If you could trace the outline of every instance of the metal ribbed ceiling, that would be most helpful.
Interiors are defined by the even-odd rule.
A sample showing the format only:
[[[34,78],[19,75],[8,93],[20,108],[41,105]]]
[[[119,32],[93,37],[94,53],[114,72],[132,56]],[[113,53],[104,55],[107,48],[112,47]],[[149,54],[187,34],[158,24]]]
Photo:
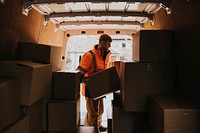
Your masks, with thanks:
[[[114,1],[108,0],[97,1],[93,0],[90,1],[84,0],[31,0],[26,0],[23,4],[23,13],[28,16],[28,11],[32,9],[32,8],[43,14],[45,19],[44,24],[47,24],[49,20],[55,23],[57,29],[59,28],[65,31],[67,30],[80,29],[129,29],[137,31],[143,29],[143,25],[148,21],[153,21],[153,16],[156,12],[162,8],[166,9],[167,12],[169,12],[169,2],[166,0],[124,0],[118,0]]]

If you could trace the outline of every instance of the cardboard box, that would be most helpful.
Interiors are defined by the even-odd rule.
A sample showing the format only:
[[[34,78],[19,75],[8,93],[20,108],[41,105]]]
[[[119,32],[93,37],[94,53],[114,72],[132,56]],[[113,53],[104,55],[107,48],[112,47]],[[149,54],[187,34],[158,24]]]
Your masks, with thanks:
[[[53,98],[56,99],[62,99],[75,100],[80,94],[80,85],[81,73],[78,71],[65,71],[61,70],[63,71],[57,71],[53,73]]]
[[[21,104],[24,105],[30,105],[34,103],[38,100],[44,96],[50,91],[51,87],[52,77],[52,73],[51,68],[52,70],[52,65],[50,64],[44,64],[33,62],[20,62],[16,64],[18,65],[17,66],[16,70],[20,78],[21,82]]]
[[[113,104],[113,108],[112,125],[112,132],[115,133],[143,133],[144,131],[144,121],[146,116],[145,113],[141,112],[125,112],[122,107],[114,105]]]
[[[121,91],[121,100],[125,111],[137,112],[141,112],[145,110],[145,106],[148,98],[150,94],[163,93],[169,93],[173,92],[174,83],[173,78],[173,67],[172,63],[149,63],[129,62],[121,62],[120,67]]]
[[[133,40],[132,51],[133,55],[132,58],[134,61],[147,62],[172,62],[173,60],[173,52],[172,35],[172,31],[168,30],[142,30],[133,35]]]
[[[0,64],[0,75],[7,77],[18,77],[20,78],[21,92],[21,104],[24,105],[30,106],[31,105],[44,96],[51,90],[52,76],[52,66],[51,64],[35,63],[37,62],[27,61],[21,61],[17,60],[19,61],[2,61]]]
[[[19,79],[17,78],[0,78],[0,132],[5,128],[16,121],[21,115],[22,109],[21,111],[20,100],[20,88]]]
[[[43,44],[27,43],[20,43],[19,46],[21,56],[20,59],[23,60],[30,60],[41,63],[51,63],[52,65],[52,71],[55,71],[60,70],[61,66],[61,47],[51,46]]]
[[[17,121],[5,130],[1,133],[29,133],[29,123],[28,125],[29,121],[29,117],[27,116],[26,116],[22,118]]]
[[[79,123],[80,115],[80,96],[75,100],[53,100],[48,103],[48,130],[49,132],[58,131],[62,132],[65,131],[76,131]]]
[[[34,129],[40,125],[42,126],[43,116],[43,110],[44,108],[43,103],[43,99],[41,99],[39,100],[30,106],[23,106],[23,111],[24,111],[23,113],[28,116],[29,116],[29,124],[30,132],[34,130],[36,130]]]
[[[32,60],[36,62],[45,63],[50,63],[51,47],[52,46],[42,44],[28,43],[20,43],[19,46],[21,49],[21,60]]]
[[[192,103],[184,103],[184,105],[182,101],[180,105],[180,103],[181,99],[177,100],[177,96],[171,95],[153,95],[150,97],[149,104],[149,124],[151,127],[154,133],[199,133],[200,131],[199,122],[200,124],[200,112],[199,105],[195,106],[194,107]]]
[[[111,68],[106,69],[95,73],[86,78],[86,81],[87,87],[91,96],[91,98],[96,99],[103,97],[108,94],[118,90],[120,90],[120,82],[119,77],[118,75],[115,67],[111,67]]]

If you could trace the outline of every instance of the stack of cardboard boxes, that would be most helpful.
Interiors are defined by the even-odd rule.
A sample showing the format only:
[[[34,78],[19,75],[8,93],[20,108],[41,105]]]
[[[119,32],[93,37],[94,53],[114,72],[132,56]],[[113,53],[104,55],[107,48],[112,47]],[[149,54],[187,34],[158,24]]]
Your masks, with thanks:
[[[49,133],[61,132],[74,133],[94,133],[94,127],[90,126],[79,126],[80,116],[80,85],[81,75],[80,71],[73,71],[59,70],[61,71],[57,71],[53,72],[53,91],[51,99],[48,102],[48,130]]]
[[[193,103],[191,101],[188,105],[186,98],[180,97],[174,92],[174,72],[173,67],[174,65],[173,54],[172,31],[168,30],[148,30],[146,31],[141,31],[133,36],[134,43],[133,44],[133,60],[139,61],[139,63],[146,65],[146,73],[152,73],[147,75],[142,75],[145,77],[140,77],[141,75],[139,75],[139,79],[137,82],[141,82],[137,85],[144,87],[138,89],[140,90],[134,94],[136,94],[134,97],[140,92],[142,92],[138,95],[144,97],[139,101],[143,101],[139,104],[144,105],[145,101],[147,106],[147,97],[151,96],[148,101],[149,101],[147,108],[148,115],[148,119],[145,126],[147,130],[144,132],[163,133],[196,133],[200,131],[197,125],[199,122],[199,117],[200,111],[198,106],[192,106]],[[134,108],[126,108],[125,104],[125,109],[130,110]],[[122,93],[122,98],[124,98],[125,93]],[[140,106],[140,109],[144,109],[144,106]],[[175,96],[170,96],[173,94]]]
[[[68,72],[70,71],[55,71],[57,72],[53,72],[53,95],[52,99],[48,102],[48,131],[51,132],[68,132],[66,131],[76,132],[78,129],[79,122],[80,116],[80,83],[81,73],[78,71]]]
[[[113,133],[120,133],[122,128],[124,132],[129,133],[140,132],[144,132],[145,122],[147,118],[147,114],[146,105],[148,99],[151,94],[162,93],[173,93],[173,81],[174,83],[173,76],[173,67],[172,36],[172,32],[168,30],[159,30],[155,31],[143,30],[133,35],[133,62],[116,62],[114,63],[118,69],[120,78],[121,85],[120,98],[118,98],[121,104],[116,105],[116,101],[113,105]],[[114,102],[117,99],[114,96]],[[126,121],[129,121],[129,124],[126,124]],[[120,123],[119,121],[125,121]]]
[[[30,51],[34,51],[34,48],[26,49],[25,51],[22,49],[30,44],[24,44],[21,48],[20,52],[21,58],[18,60],[9,60],[1,61],[0,64],[1,85],[3,85],[3,88],[1,88],[1,94],[2,94],[1,98],[5,100],[0,100],[3,109],[6,109],[1,114],[7,118],[8,124],[2,119],[4,124],[0,124],[2,127],[0,128],[1,132],[10,133],[20,132],[27,133],[42,133],[43,109],[43,97],[50,92],[51,88],[52,74],[52,64],[50,64],[49,55],[44,54],[44,57],[40,58],[41,52],[48,51],[50,50],[50,46],[41,46],[38,44],[37,52],[33,52],[32,57],[28,56]],[[14,111],[16,113],[11,113]],[[9,110],[8,108],[9,105]]]
[[[131,133],[142,132],[149,133],[198,133],[200,129],[198,126],[200,113],[199,106],[194,104],[193,102],[188,102],[187,98],[179,97],[174,91],[174,75],[173,52],[172,35],[172,31],[168,30],[143,30],[133,35],[133,62],[116,62],[114,63],[119,73],[121,85],[120,93],[114,93],[113,110],[113,116],[112,133],[118,133],[122,132]]]
[[[32,133],[55,132],[85,133],[93,133],[95,128],[91,127],[78,127],[80,114],[80,72],[76,71],[72,72],[60,71],[61,48],[57,47],[40,44],[28,43],[19,43],[19,60],[5,60],[0,62],[0,104],[1,108],[0,121],[0,132],[5,133]]]

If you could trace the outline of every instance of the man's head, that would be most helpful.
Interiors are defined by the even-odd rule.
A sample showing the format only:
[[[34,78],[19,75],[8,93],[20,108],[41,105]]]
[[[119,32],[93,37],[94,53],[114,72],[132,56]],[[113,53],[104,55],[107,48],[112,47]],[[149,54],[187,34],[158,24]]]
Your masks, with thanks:
[[[100,36],[99,41],[98,49],[101,49],[103,51],[108,51],[109,48],[112,41],[112,39],[109,35],[105,34],[104,34]]]

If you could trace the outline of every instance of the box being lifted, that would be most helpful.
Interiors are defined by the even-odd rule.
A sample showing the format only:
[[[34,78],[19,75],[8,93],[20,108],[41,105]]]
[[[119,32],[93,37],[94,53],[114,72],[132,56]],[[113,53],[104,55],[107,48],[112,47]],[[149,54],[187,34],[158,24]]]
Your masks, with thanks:
[[[173,58],[173,54],[172,37],[172,31],[168,30],[142,30],[133,35],[133,51],[132,49],[133,54],[132,58],[134,61],[147,62],[172,62]]]
[[[87,87],[91,96],[94,100],[99,98],[103,97],[108,94],[115,91],[120,90],[120,82],[119,77],[117,71],[115,67],[111,67],[111,68],[106,69],[95,73],[89,76],[85,79],[86,81]]]

